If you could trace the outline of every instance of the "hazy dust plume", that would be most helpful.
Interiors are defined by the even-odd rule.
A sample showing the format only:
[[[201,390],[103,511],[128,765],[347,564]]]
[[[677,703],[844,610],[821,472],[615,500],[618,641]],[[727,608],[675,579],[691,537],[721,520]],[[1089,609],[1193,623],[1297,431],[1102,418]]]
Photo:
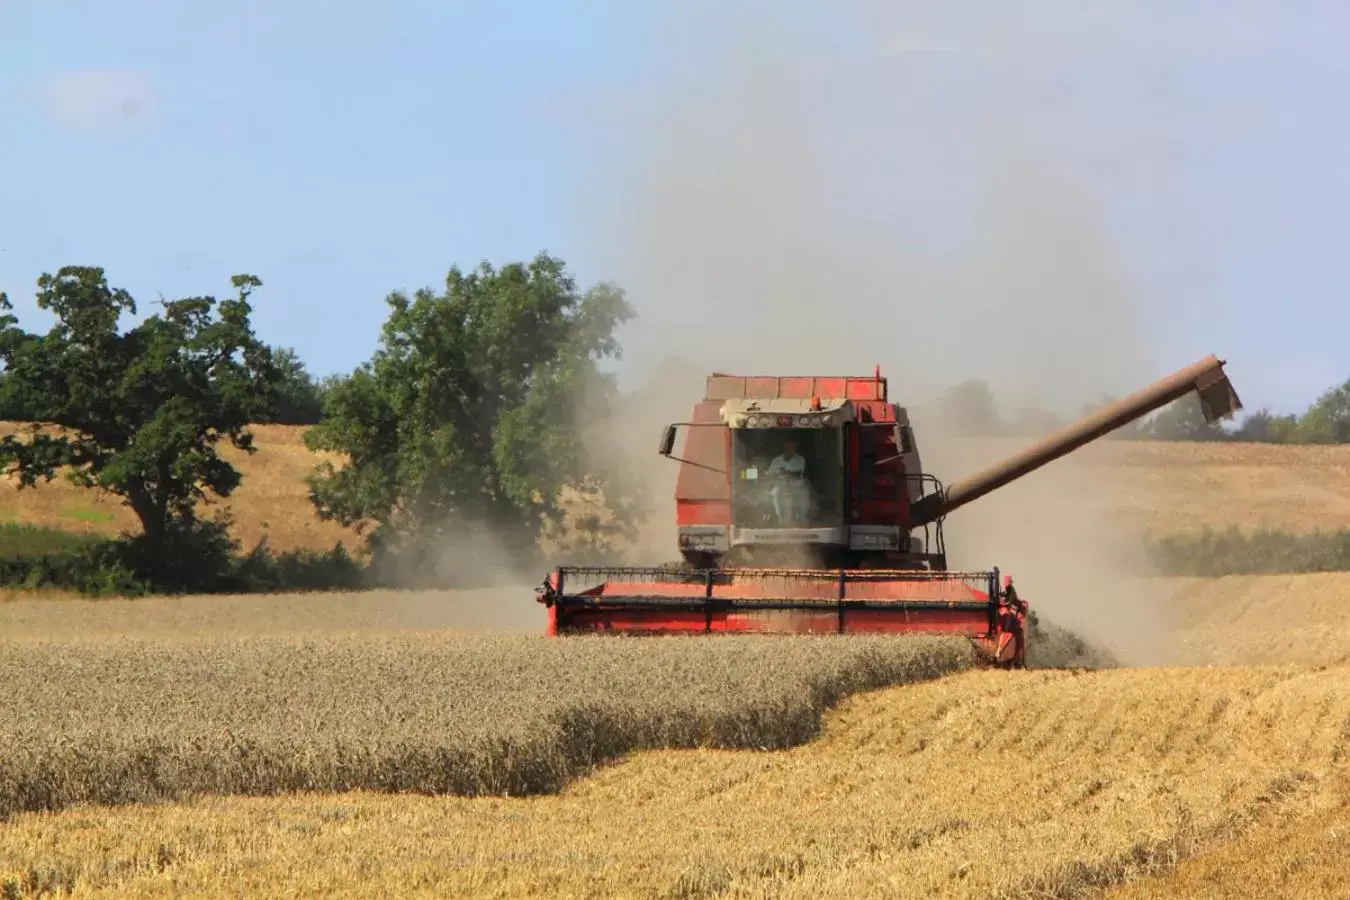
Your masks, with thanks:
[[[22,600],[0,604],[0,635],[15,640],[50,640],[57,636],[82,639],[132,637],[200,638],[218,636],[262,636],[362,634],[378,637],[404,632],[475,630],[540,633],[545,615],[529,586],[469,590],[377,590],[346,593],[325,592],[257,595],[166,596],[129,599]]]
[[[1108,649],[1126,664],[1162,664],[1175,657],[1168,584],[1140,576],[1146,572],[1136,535],[1116,524],[1111,515],[1112,469],[1066,457],[951,514],[944,529],[951,566],[977,569],[996,566],[1012,577],[1019,591],[1043,619]],[[1021,441],[947,439],[939,441],[940,454],[925,446],[926,464],[948,483],[1019,448]]]
[[[1028,406],[1075,412],[1085,402],[1134,389],[1191,360],[1159,359],[1150,307],[1125,280],[1102,196],[1116,176],[1049,133],[1073,121],[1048,122],[1036,86],[1041,64],[1015,54],[1000,62],[999,78],[972,93],[951,60],[900,61],[875,41],[876,9],[868,4],[750,15],[683,3],[666,8],[659,72],[604,99],[622,133],[605,133],[598,182],[603,200],[592,221],[606,270],[631,293],[641,316],[625,340],[635,378],[675,354],[706,371],[867,374],[878,361],[891,378],[893,399],[914,408],[927,468],[949,481],[992,459],[986,446],[964,447],[945,431],[942,410],[926,404],[939,390],[968,378],[986,378],[1007,410]],[[1100,485],[1059,463],[953,516],[948,536],[953,558],[963,565],[1003,567],[1049,617],[1100,633],[1137,661],[1157,656],[1157,622],[1148,598],[1121,594],[1131,536],[1119,534],[1093,499]],[[672,381],[654,389],[671,417],[683,417],[700,394],[697,383]],[[652,496],[663,504],[673,491],[674,466],[652,468]],[[650,457],[657,432],[642,429],[632,452]],[[667,507],[658,509],[653,524],[664,529]]]
[[[634,368],[650,371],[660,357],[677,354],[710,368],[776,371],[867,371],[881,361],[911,397],[971,376],[988,377],[1013,404],[1033,400],[1076,405],[1104,391],[1121,391],[1157,369],[1146,305],[1122,282],[1102,197],[1111,172],[1089,172],[1071,148],[1051,143],[1017,112],[1034,104],[1014,77],[978,101],[948,102],[952,85],[916,64],[899,66],[875,46],[854,57],[819,49],[792,15],[762,11],[751,17],[684,4],[668,8],[664,65],[648,79],[604,99],[622,134],[601,132],[605,144],[592,220],[605,271],[631,292],[641,314],[626,342]],[[829,32],[859,41],[873,24],[869,16],[831,5]],[[960,137],[964,153],[947,153],[952,139]],[[994,99],[1001,112],[991,118],[983,107]]]

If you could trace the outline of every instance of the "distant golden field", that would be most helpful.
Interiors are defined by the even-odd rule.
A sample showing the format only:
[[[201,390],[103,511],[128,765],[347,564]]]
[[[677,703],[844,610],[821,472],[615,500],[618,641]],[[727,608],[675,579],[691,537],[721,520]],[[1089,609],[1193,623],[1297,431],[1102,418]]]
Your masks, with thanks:
[[[326,549],[343,540],[350,549],[359,543],[359,537],[347,529],[318,519],[309,500],[304,479],[321,458],[310,452],[302,442],[305,427],[263,425],[254,427],[256,454],[248,455],[225,445],[221,453],[243,472],[243,483],[229,500],[219,503],[219,507],[231,509],[235,516],[235,535],[250,547],[265,535],[270,546],[279,550],[298,548]],[[31,489],[4,491],[0,512],[5,522],[40,525],[78,532],[113,535],[122,530],[139,528],[134,514],[115,497],[76,487],[61,477]],[[15,424],[0,425],[0,434],[15,432]]]
[[[1350,528],[1350,445],[1312,446],[1222,443],[1099,441],[1057,460],[968,508],[972,511],[987,504],[1021,504],[1048,494],[1048,505],[1074,510],[1093,509],[1130,530],[1169,533],[1212,527],[1270,528],[1298,532]],[[960,441],[924,453],[924,465],[948,483],[1021,448],[1017,441]],[[953,522],[967,513],[960,509],[952,514]]]
[[[990,499],[1005,505],[1073,484],[1077,496],[1062,501],[1071,504],[1089,501],[1110,519],[1130,529],[1169,532],[1212,526],[1269,527],[1299,532],[1350,527],[1350,446],[1281,446],[1273,445],[1098,442],[1051,464]],[[257,453],[250,456],[227,447],[223,454],[243,472],[243,483],[234,496],[219,504],[234,512],[237,536],[249,547],[264,535],[274,549],[326,549],[343,540],[350,549],[361,544],[355,532],[318,520],[308,499],[304,478],[320,460],[301,443],[305,427],[262,425],[254,428]],[[59,478],[34,489],[9,493],[0,509],[4,521],[42,525],[83,532],[109,534],[135,526],[135,517],[114,498],[79,489]],[[925,466],[948,482],[1018,447],[1017,442],[969,441],[944,454],[937,449],[925,449]],[[674,490],[675,464],[655,461],[651,489],[658,502],[668,499]],[[0,424],[0,434],[14,429]],[[954,519],[970,514],[959,510]]]

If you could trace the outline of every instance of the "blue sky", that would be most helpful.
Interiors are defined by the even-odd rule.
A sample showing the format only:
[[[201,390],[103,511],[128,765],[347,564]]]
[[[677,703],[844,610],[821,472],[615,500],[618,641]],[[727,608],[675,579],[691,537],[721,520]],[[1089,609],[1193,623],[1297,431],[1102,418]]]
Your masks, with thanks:
[[[38,274],[68,263],[97,264],[140,299],[227,291],[230,274],[246,270],[263,278],[256,321],[267,341],[295,347],[316,374],[350,370],[374,350],[387,291],[438,284],[449,265],[527,258],[543,248],[564,256],[583,284],[611,278],[627,289],[640,317],[624,334],[626,371],[636,380],[669,352],[718,368],[869,371],[878,362],[916,390],[987,376],[1019,402],[1068,403],[1129,388],[1213,351],[1225,357],[1247,405],[1297,410],[1350,373],[1350,55],[1350,7],[1333,3],[1017,3],[831,2],[519,2],[251,0],[213,5],[162,0],[0,0],[0,284],[33,328],[32,285]]]

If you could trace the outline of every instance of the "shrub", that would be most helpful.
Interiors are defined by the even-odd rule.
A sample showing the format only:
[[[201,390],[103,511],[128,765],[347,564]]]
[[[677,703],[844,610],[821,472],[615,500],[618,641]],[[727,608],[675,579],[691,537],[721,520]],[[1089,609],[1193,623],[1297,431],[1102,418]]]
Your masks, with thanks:
[[[30,525],[0,525],[0,585],[21,590],[52,588],[92,596],[141,596],[149,594],[226,593],[352,589],[367,586],[370,581],[365,564],[349,554],[341,544],[328,551],[303,550],[274,552],[263,541],[245,554],[228,533],[228,520],[218,519],[171,532],[157,551],[142,535],[111,538],[81,535]]]
[[[94,536],[74,534],[54,529],[24,524],[0,525],[0,584],[13,588],[28,589],[57,588],[94,596],[143,594],[151,587],[120,560],[116,541]]]
[[[1350,530],[1322,531],[1300,534],[1266,529],[1244,532],[1236,527],[1220,530],[1208,528],[1191,534],[1173,535],[1146,539],[1146,550],[1152,566],[1162,575],[1210,577],[1243,574],[1286,574],[1312,572],[1350,571]]]

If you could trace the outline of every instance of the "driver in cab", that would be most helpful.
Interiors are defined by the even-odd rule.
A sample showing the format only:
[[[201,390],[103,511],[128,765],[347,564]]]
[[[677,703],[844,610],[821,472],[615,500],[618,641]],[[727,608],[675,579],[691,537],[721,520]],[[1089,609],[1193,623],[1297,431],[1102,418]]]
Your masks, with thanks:
[[[805,458],[796,453],[796,441],[792,438],[786,438],[782,452],[772,460],[767,473],[774,482],[771,493],[776,515],[782,524],[796,523],[805,515],[810,494],[805,479]]]

